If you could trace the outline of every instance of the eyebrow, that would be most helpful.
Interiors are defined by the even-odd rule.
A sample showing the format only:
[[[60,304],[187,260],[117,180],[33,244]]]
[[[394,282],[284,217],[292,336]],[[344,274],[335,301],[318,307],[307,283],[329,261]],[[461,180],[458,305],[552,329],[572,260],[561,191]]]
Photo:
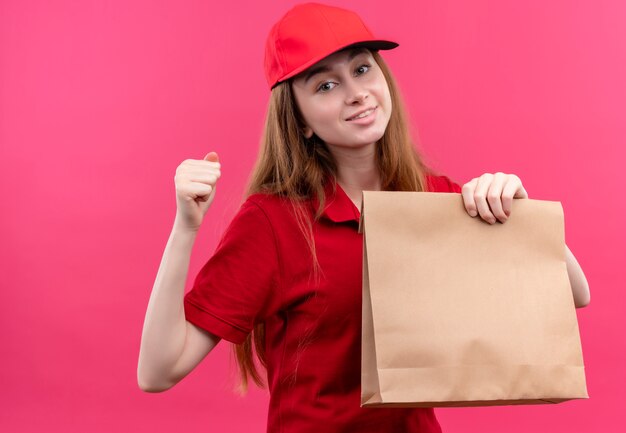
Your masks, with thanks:
[[[306,75],[304,81],[305,84],[314,76],[320,73],[330,71],[329,67],[325,65],[319,66],[311,69]],[[351,50],[348,56],[348,61],[350,61],[360,54],[367,52],[367,50],[363,47],[359,47]]]

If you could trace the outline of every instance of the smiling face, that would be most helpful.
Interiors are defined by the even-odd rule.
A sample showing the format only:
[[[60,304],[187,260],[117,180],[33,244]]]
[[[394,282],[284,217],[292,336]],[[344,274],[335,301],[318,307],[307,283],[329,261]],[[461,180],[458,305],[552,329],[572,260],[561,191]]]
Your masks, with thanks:
[[[330,147],[357,148],[373,145],[383,136],[391,114],[392,106],[389,88],[382,72],[369,50],[362,48],[354,48],[337,52],[325,58],[292,79],[292,89],[299,109],[305,123],[304,134],[309,139],[314,133]]]

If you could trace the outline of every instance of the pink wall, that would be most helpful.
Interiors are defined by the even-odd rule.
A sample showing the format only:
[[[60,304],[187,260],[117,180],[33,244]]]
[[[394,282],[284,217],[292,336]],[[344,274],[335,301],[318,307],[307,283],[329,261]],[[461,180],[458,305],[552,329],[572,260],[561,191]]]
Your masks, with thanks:
[[[230,393],[228,347],[224,343],[179,385],[165,394],[143,394],[136,384],[136,364],[145,309],[175,212],[173,174],[183,158],[201,159],[210,150],[219,152],[223,169],[218,192],[193,253],[189,282],[212,252],[219,235],[235,211],[254,160],[268,94],[261,67],[264,38],[272,23],[294,2],[210,1],[4,1],[0,2],[0,177],[3,201],[1,247],[0,333],[2,344],[0,431],[30,432],[186,431],[264,432],[267,397],[259,390],[242,399]],[[434,165],[461,183],[485,172],[503,171],[520,175],[531,198],[562,201],[566,217],[566,240],[587,274],[592,293],[591,306],[578,312],[591,399],[547,406],[438,409],[441,424],[447,432],[616,432],[626,431],[623,409],[626,374],[624,254],[626,131],[626,3],[621,0],[489,1],[485,0],[391,1],[380,2],[333,1],[358,11],[376,32],[396,38],[402,47],[384,54],[399,79],[424,151]]]

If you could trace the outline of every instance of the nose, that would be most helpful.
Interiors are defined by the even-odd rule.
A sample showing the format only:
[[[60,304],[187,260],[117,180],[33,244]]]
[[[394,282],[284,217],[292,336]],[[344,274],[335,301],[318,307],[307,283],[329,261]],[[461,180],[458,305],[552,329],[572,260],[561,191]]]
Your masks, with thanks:
[[[345,85],[346,91],[346,104],[351,105],[361,103],[368,97],[368,93],[366,89],[359,83],[356,80],[352,79],[347,81]]]

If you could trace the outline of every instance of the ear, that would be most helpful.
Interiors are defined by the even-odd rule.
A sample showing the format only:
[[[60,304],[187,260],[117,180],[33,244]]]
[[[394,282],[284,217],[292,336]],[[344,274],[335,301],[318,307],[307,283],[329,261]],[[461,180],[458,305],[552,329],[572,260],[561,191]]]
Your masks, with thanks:
[[[306,138],[309,139],[313,136],[313,131],[310,127],[306,126],[303,129],[303,133]]]

